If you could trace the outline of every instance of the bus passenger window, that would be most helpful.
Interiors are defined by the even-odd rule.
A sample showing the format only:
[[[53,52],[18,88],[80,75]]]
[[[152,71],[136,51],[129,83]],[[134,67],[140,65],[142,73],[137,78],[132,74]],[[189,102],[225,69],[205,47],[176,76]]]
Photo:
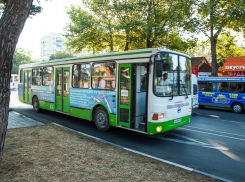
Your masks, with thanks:
[[[235,93],[239,92],[238,91],[237,82],[230,82],[230,92]]]
[[[115,88],[115,83],[116,67],[115,63],[100,63],[98,64],[94,64],[93,66],[92,83],[92,88],[97,89],[103,89],[114,90]]]
[[[32,72],[32,85],[36,85],[41,86],[42,80],[42,68],[36,68],[38,69],[33,69]]]
[[[245,83],[240,82],[239,84],[238,82],[237,91],[239,93],[245,93],[244,84]]]
[[[90,88],[90,64],[77,64],[73,66],[72,84],[73,87],[76,88]]]
[[[227,82],[218,82],[218,88],[217,92],[229,92],[229,83]]]
[[[53,67],[44,67],[43,70],[43,85],[46,86],[51,86],[52,88],[53,84]]]

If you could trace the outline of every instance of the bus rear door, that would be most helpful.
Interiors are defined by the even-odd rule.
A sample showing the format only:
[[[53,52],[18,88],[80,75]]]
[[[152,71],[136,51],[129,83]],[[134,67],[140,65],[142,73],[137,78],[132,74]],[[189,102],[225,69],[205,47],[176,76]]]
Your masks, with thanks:
[[[64,112],[65,113],[69,113],[69,82],[70,68],[56,68],[56,82],[55,86],[56,90],[56,104],[55,102],[56,111]]]

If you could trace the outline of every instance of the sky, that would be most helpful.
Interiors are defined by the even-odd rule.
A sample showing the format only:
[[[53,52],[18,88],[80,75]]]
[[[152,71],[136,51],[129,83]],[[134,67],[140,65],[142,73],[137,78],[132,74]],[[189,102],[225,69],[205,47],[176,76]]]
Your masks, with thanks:
[[[51,0],[47,1],[41,0],[41,5],[43,9],[42,13],[32,17],[33,18],[28,18],[26,22],[17,44],[17,48],[21,48],[25,50],[26,51],[31,51],[31,57],[34,59],[40,59],[41,42],[41,38],[46,35],[52,32],[57,33],[64,33],[64,29],[67,24],[68,24],[69,20],[69,18],[66,12],[67,8],[65,7],[70,7],[72,4],[77,5],[83,6],[82,4],[82,0]],[[35,3],[36,0],[34,0]]]

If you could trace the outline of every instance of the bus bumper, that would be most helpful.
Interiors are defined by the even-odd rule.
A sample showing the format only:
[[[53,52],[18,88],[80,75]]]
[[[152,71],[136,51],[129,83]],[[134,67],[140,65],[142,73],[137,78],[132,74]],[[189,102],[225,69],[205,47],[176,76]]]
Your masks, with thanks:
[[[148,122],[148,134],[156,134],[165,132],[176,128],[187,124],[190,122],[191,116],[192,115],[188,115],[188,116],[183,117],[167,121],[161,122],[157,122],[159,123],[155,122],[154,123],[152,122]]]

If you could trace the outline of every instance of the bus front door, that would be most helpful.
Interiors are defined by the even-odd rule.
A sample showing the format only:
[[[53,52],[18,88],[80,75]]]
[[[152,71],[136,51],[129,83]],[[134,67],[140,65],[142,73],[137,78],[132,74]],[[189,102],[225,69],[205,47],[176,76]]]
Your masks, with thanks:
[[[24,95],[23,93],[24,97],[24,102],[26,103],[30,103],[30,104],[32,103],[31,96],[31,70],[26,70],[28,71],[24,71]]]
[[[65,113],[69,113],[69,79],[70,69],[68,68],[56,68],[56,105],[56,111],[65,112]]]
[[[130,128],[131,126],[131,98],[132,80],[132,68],[131,64],[122,64],[120,65],[119,66],[119,85],[118,94],[119,98],[118,113],[118,123],[121,127],[122,126]]]

